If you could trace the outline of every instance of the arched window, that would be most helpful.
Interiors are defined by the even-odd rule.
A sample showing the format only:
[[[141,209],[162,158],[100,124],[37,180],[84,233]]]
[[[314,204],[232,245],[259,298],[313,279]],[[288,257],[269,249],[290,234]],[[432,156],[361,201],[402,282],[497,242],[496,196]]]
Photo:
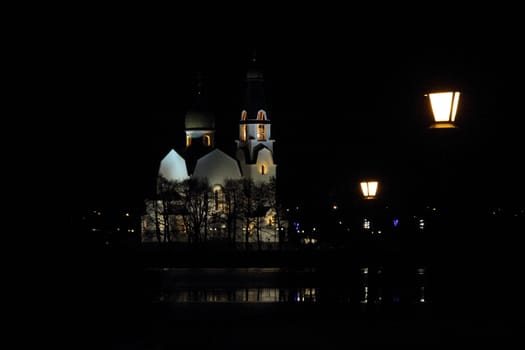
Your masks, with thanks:
[[[258,113],[257,118],[257,120],[263,120],[267,119],[265,117],[265,112],[262,110],[261,109]]]
[[[247,111],[245,110],[244,109],[241,113],[241,120],[246,120],[247,118]]]
[[[215,210],[215,211],[222,210],[223,208],[223,200],[224,200],[222,196],[223,196],[222,192],[223,190],[221,186],[219,185],[215,185],[213,188],[213,202]]]
[[[266,174],[266,169],[264,165],[261,165],[261,174],[264,175]]]
[[[204,135],[203,138],[203,144],[206,146],[211,146],[211,139],[210,135]]]
[[[246,141],[247,135],[247,126],[248,125],[244,124],[242,125],[241,126],[241,141]]]
[[[191,145],[191,143],[192,139],[190,135],[187,135],[186,138],[186,147],[192,146]]]

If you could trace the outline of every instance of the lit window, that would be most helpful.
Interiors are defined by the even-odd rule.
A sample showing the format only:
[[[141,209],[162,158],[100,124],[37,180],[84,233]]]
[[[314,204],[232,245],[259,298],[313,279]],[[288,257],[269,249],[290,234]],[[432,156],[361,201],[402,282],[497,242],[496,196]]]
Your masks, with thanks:
[[[264,165],[261,165],[261,174],[264,175],[266,174],[266,170]]]
[[[243,110],[241,114],[241,120],[246,120],[247,118],[247,111]]]
[[[206,146],[211,146],[211,139],[210,135],[204,135],[203,138],[203,144]]]
[[[241,141],[246,141],[247,137],[247,126],[248,125],[244,124],[242,125],[241,126]]]
[[[261,110],[262,111],[259,111],[257,116],[257,120],[262,120],[266,119],[265,116],[265,112]]]
[[[363,227],[365,230],[369,230],[370,228],[370,222],[369,220],[365,218],[363,222]]]
[[[258,124],[258,128],[257,137],[258,140],[264,140],[265,138],[265,125],[263,124]]]
[[[191,136],[187,135],[186,138],[186,147],[189,147],[191,144],[191,140],[192,142]]]

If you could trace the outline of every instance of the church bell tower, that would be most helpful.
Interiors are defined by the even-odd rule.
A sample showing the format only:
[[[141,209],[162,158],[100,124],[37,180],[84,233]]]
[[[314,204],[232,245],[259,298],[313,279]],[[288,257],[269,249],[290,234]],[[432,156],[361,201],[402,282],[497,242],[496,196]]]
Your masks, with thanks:
[[[245,96],[241,113],[239,125],[239,139],[236,141],[237,145],[237,158],[240,163],[244,177],[253,179],[256,182],[269,182],[271,178],[276,176],[276,165],[273,159],[273,147],[274,141],[271,137],[271,123],[268,117],[265,95],[263,72],[257,66],[256,58],[254,57],[251,62],[251,67],[247,72],[244,86],[245,90]]]

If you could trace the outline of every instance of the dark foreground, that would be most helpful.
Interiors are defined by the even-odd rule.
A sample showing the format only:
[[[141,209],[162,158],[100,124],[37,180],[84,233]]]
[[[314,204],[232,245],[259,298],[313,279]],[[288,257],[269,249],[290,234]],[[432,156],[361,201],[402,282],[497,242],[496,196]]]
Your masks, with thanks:
[[[487,345],[506,346],[517,342],[517,301],[512,298],[518,268],[502,269],[507,263],[480,265],[470,260],[448,257],[450,264],[402,259],[377,262],[346,260],[345,254],[331,253],[329,257],[312,256],[316,266],[296,266],[290,261],[287,267],[271,268],[271,264],[284,263],[282,259],[258,257],[256,269],[229,266],[163,267],[147,264],[136,252],[100,251],[78,278],[73,297],[69,299],[70,327],[68,340],[71,348],[152,349],[186,348],[197,346],[234,349],[249,346],[274,346],[283,345],[335,349],[377,344],[458,345]],[[422,265],[425,270],[424,282],[416,276]],[[382,268],[384,279],[379,282],[377,270]],[[421,285],[425,288],[424,302],[421,299]],[[364,266],[370,275],[364,280]],[[306,252],[300,258],[307,259]]]

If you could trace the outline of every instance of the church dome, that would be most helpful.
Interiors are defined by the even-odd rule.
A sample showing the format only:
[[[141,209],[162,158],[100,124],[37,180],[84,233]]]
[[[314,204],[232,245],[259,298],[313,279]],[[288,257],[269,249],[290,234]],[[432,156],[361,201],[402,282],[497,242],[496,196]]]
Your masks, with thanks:
[[[195,178],[207,179],[209,184],[212,186],[219,184],[224,186],[229,178],[236,180],[242,178],[238,162],[219,149],[215,149],[202,157],[197,161],[193,176]]]
[[[215,118],[214,114],[210,112],[206,112],[192,109],[187,112],[185,116],[185,128],[188,130],[206,130],[215,129]]]

